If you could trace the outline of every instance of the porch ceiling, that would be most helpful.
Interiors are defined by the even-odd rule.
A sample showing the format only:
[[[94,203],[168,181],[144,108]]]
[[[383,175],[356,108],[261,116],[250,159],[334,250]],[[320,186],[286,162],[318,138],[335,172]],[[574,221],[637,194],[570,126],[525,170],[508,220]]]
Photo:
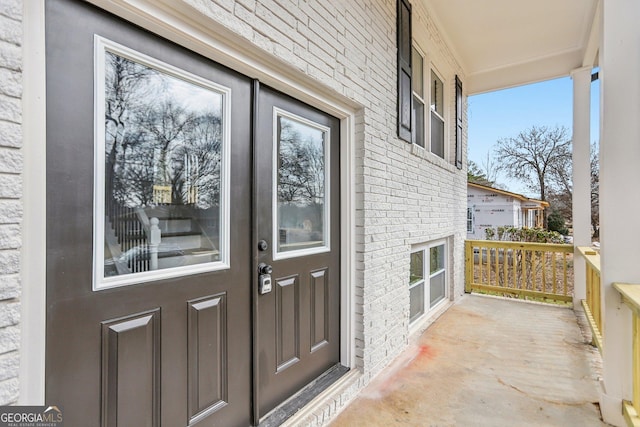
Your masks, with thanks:
[[[598,0],[538,0],[534,1],[514,0],[422,0],[432,14],[437,25],[454,51],[467,75],[467,90],[470,95],[568,75],[574,69],[587,65],[594,65],[599,37],[596,31],[592,31],[594,20],[598,13]]]

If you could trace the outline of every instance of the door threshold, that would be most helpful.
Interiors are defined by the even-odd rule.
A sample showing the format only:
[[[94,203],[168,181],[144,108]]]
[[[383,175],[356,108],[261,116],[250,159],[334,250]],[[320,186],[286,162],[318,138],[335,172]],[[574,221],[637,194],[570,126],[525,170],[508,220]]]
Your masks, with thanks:
[[[279,426],[328,388],[340,378],[347,373],[350,369],[338,363],[334,365],[279,406],[274,409],[263,418],[258,425],[258,427],[274,427]]]

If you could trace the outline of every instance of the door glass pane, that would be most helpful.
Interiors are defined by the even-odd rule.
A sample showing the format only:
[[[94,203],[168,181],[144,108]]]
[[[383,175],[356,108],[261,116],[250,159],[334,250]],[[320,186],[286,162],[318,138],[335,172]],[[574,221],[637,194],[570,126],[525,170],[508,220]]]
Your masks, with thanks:
[[[327,247],[328,228],[326,222],[328,197],[325,190],[328,129],[317,127],[310,123],[278,114],[277,119],[277,226],[277,252],[284,252]]]
[[[104,277],[123,275],[220,261],[224,120],[224,95],[199,81],[192,81],[172,72],[107,51],[105,55],[104,90]]]

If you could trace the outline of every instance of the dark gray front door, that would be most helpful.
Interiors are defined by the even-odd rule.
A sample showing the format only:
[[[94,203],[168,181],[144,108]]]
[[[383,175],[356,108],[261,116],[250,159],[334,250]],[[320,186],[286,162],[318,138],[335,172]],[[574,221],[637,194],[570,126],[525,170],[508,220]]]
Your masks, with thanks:
[[[252,290],[251,193],[251,81],[244,77],[80,1],[46,0],[47,161],[47,256],[46,403],[63,407],[66,426],[231,426],[251,424],[252,368],[251,294]]]
[[[259,418],[263,416],[332,366],[340,362],[339,334],[340,318],[340,249],[339,120],[269,88],[261,87],[258,96],[255,146],[256,224],[257,270],[260,265],[271,271],[271,291],[262,293],[258,288],[255,329],[256,343],[255,353],[257,408]]]

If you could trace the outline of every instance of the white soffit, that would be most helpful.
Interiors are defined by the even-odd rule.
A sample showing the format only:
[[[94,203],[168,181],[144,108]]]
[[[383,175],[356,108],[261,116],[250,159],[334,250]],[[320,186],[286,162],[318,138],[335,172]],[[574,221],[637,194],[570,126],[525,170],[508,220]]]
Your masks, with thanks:
[[[568,75],[574,69],[582,67],[594,20],[598,0],[422,0],[432,14],[436,24],[456,53],[467,76],[466,89],[469,94],[481,93]]]

